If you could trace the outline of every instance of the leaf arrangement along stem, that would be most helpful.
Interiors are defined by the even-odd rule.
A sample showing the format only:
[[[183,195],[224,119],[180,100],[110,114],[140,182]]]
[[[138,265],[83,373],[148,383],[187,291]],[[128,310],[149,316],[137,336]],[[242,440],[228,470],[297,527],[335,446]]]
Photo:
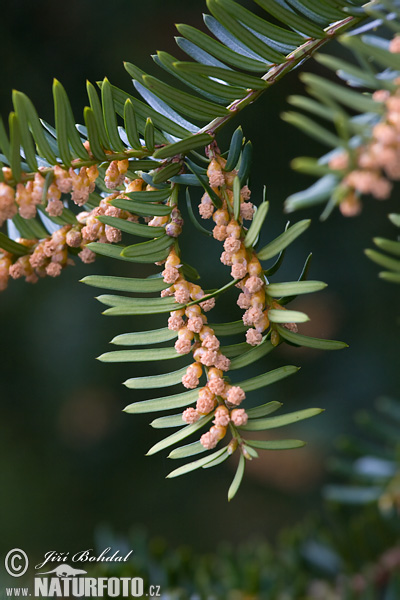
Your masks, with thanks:
[[[168,327],[144,332],[136,331],[115,337],[112,343],[136,347],[176,341],[174,346],[115,351],[100,356],[105,363],[192,358],[192,363],[170,373],[129,379],[126,383],[131,389],[164,388],[181,383],[190,391],[130,404],[126,410],[133,413],[185,408],[184,412],[157,418],[152,426],[179,430],[152,447],[150,454],[178,443],[212,422],[211,428],[192,444],[175,448],[169,457],[186,458],[215,448],[229,431],[232,438],[228,445],[171,472],[169,478],[197,469],[216,466],[238,449],[240,454],[237,472],[227,497],[232,498],[240,485],[246,461],[257,456],[257,449],[293,448],[304,444],[298,440],[279,441],[246,439],[246,432],[268,430],[319,414],[320,409],[309,409],[277,417],[267,416],[281,405],[273,401],[253,408],[241,407],[247,393],[294,373],[298,367],[286,366],[234,384],[230,373],[261,359],[281,343],[324,349],[343,349],[344,343],[308,337],[297,332],[297,324],[309,320],[306,314],[285,308],[297,295],[323,290],[325,283],[307,280],[309,258],[298,281],[271,283],[270,279],[279,270],[286,248],[308,227],[308,220],[294,224],[260,250],[256,245],[269,208],[265,199],[256,207],[250,200],[249,178],[252,150],[240,127],[234,133],[225,159],[221,154],[215,136],[220,130],[275,83],[326,44],[366,18],[374,2],[295,2],[295,9],[277,0],[255,0],[267,18],[260,17],[233,0],[206,0],[210,13],[204,21],[212,36],[187,25],[178,25],[178,44],[195,62],[179,61],[164,51],[153,57],[158,66],[191,89],[188,94],[128,63],[124,63],[142,100],[113,86],[107,78],[99,83],[100,95],[90,82],[87,86],[89,104],[84,111],[84,125],[77,125],[66,93],[60,82],[54,82],[55,128],[41,121],[28,96],[14,91],[8,131],[0,122],[0,226],[7,223],[8,235],[0,231],[0,289],[6,288],[9,277],[35,282],[44,275],[57,276],[76,254],[85,262],[92,262],[96,254],[130,262],[163,266],[162,271],[143,279],[89,276],[83,282],[108,290],[131,293],[136,296],[104,294],[97,299],[107,306],[106,315],[123,316],[169,313]],[[178,242],[183,225],[179,204],[183,196],[189,216],[202,241],[211,237],[225,244],[220,260],[231,269],[231,279],[217,290],[204,290],[195,282],[200,278],[196,270],[184,262]],[[241,322],[209,324],[207,314],[221,295],[234,286],[240,289],[237,305],[245,311]],[[203,190],[199,211],[202,219],[214,219],[213,231],[199,223],[191,202],[191,188]],[[219,339],[225,336],[244,336],[246,341],[224,346]],[[267,268],[261,263],[276,257],[276,262]],[[143,293],[161,293],[161,297],[141,297]],[[147,240],[129,244],[128,236]]]
[[[247,439],[246,432],[266,430],[292,423],[319,414],[322,409],[306,409],[278,417],[268,416],[281,406],[274,401],[246,410],[241,407],[247,393],[275,382],[296,372],[298,367],[285,366],[238,383],[231,382],[231,372],[247,366],[264,357],[283,341],[324,349],[339,349],[345,347],[344,343],[312,338],[298,334],[296,324],[309,320],[304,313],[286,309],[285,304],[298,295],[322,290],[326,285],[317,281],[307,281],[308,260],[299,281],[271,284],[269,279],[279,268],[284,250],[310,225],[308,220],[295,224],[257,252],[255,246],[268,211],[268,203],[264,200],[255,211],[247,185],[242,186],[239,175],[242,170],[245,151],[242,134],[239,128],[233,136],[227,159],[223,159],[213,144],[207,150],[209,164],[205,173],[199,173],[199,167],[193,168],[205,189],[199,208],[201,218],[214,220],[212,236],[225,245],[220,260],[231,269],[231,281],[211,292],[204,292],[202,288],[188,279],[178,244],[183,225],[178,206],[178,184],[173,184],[158,191],[148,184],[143,192],[144,182],[141,178],[127,184],[129,192],[111,200],[112,206],[122,209],[134,205],[136,195],[164,197],[164,204],[146,202],[149,213],[153,214],[155,207],[168,206],[168,214],[153,217],[146,227],[164,227],[165,235],[148,242],[126,246],[118,252],[124,259],[141,262],[147,256],[153,256],[157,264],[165,263],[160,278],[143,281],[158,281],[162,298],[145,299],[103,294],[97,299],[107,306],[106,315],[115,316],[170,312],[167,328],[148,332],[124,334],[112,340],[117,345],[147,345],[176,339],[174,347],[109,352],[98,357],[102,362],[122,362],[177,359],[192,356],[192,363],[178,370],[164,374],[130,379],[125,383],[130,389],[161,388],[181,383],[190,391],[133,403],[124,409],[130,414],[184,408],[184,412],[154,419],[152,426],[158,429],[175,428],[179,430],[154,445],[149,451],[150,455],[173,446],[211,423],[211,428],[197,441],[174,449],[169,455],[171,459],[188,458],[214,449],[230,431],[231,439],[227,445],[172,471],[168,476],[173,478],[200,468],[217,466],[238,450],[240,455],[238,470],[228,494],[229,499],[233,498],[241,481],[246,461],[258,456],[257,449],[292,449],[304,445],[300,440],[264,440]],[[217,298],[234,286],[241,290],[237,302],[245,311],[242,321],[217,324],[208,323],[207,313],[213,309]],[[83,281],[88,284],[113,289],[115,278],[87,276]],[[220,338],[226,335],[242,335],[246,331],[246,341],[223,347]],[[264,270],[260,262],[278,255],[278,259],[272,268]],[[92,251],[110,253],[110,247],[95,243],[88,246]],[[140,280],[130,280],[124,291],[139,291]],[[252,221],[250,228],[244,227],[244,220]],[[240,168],[228,170],[232,164]],[[148,254],[142,254],[145,245]],[[123,289],[117,283],[116,290]]]
[[[276,83],[300,63],[310,58],[322,47],[330,41],[343,33],[350,28],[355,26],[362,19],[355,17],[348,17],[342,21],[333,25],[326,30],[327,37],[320,40],[308,40],[301,46],[288,55],[286,62],[271,68],[262,78],[268,85],[268,87]],[[213,121],[207,126],[204,127],[201,131],[206,133],[215,134],[243,109],[257,100],[265,90],[251,90],[245,98],[236,100],[228,106],[231,114],[227,116],[218,118]]]

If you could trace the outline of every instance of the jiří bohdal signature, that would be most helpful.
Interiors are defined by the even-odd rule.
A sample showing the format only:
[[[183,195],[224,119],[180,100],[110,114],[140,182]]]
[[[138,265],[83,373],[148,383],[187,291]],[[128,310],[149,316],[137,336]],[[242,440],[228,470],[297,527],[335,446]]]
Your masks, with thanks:
[[[43,561],[35,566],[35,569],[42,569],[45,565],[49,566],[53,563],[80,562],[127,562],[134,550],[130,550],[126,555],[122,555],[119,550],[113,551],[111,547],[106,547],[98,556],[95,554],[93,549],[82,550],[70,556],[70,552],[64,552],[50,551],[45,553]],[[64,564],[59,566],[67,567],[75,571],[77,570]],[[48,572],[53,572],[58,574],[58,571],[54,570]],[[85,574],[87,571],[83,571]]]

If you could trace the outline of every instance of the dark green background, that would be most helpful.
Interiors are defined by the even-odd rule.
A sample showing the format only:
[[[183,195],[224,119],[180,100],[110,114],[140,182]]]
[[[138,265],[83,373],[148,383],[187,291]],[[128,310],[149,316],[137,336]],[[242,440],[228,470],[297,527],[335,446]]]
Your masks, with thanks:
[[[267,370],[289,363],[303,367],[298,375],[251,396],[254,401],[280,400],[287,411],[316,405],[326,409],[324,415],[296,427],[275,432],[281,437],[304,437],[309,443],[305,450],[266,454],[248,466],[245,481],[235,501],[228,505],[225,499],[236,459],[216,469],[193,474],[177,480],[164,480],[174,465],[163,455],[145,458],[144,453],[161,435],[147,426],[153,415],[133,416],[120,412],[125,405],[143,397],[122,387],[121,382],[139,372],[151,372],[152,365],[103,365],[94,358],[109,349],[108,342],[115,335],[142,326],[149,329],[164,323],[162,315],[155,324],[127,318],[108,319],[101,315],[101,305],[93,299],[98,292],[77,282],[86,274],[127,272],[126,268],[100,258],[94,265],[69,268],[56,280],[48,278],[34,287],[17,280],[1,296],[0,511],[1,517],[0,556],[18,546],[39,559],[47,550],[72,551],[92,547],[95,529],[105,523],[123,535],[140,523],[153,535],[163,535],[171,546],[186,542],[201,550],[211,550],[220,539],[239,541],[260,533],[272,538],[279,529],[298,521],[310,506],[318,506],[320,487],[325,477],[323,463],[338,435],[351,430],[354,411],[370,405],[378,394],[395,394],[398,388],[398,288],[377,280],[377,268],[362,255],[373,235],[395,237],[385,215],[396,207],[394,201],[382,203],[367,199],[362,216],[348,220],[335,213],[326,224],[318,222],[318,210],[294,215],[293,220],[313,216],[312,228],[287,252],[286,266],[274,281],[296,278],[309,251],[315,254],[310,278],[327,281],[329,289],[293,306],[310,312],[312,334],[346,340],[351,348],[333,354],[282,348],[249,371]],[[85,80],[97,81],[105,76],[128,91],[133,88],[121,62],[126,59],[153,73],[157,70],[148,55],[161,48],[181,57],[173,42],[175,21],[200,26],[204,2],[149,0],[145,2],[77,0],[66,2],[17,0],[3,8],[0,31],[2,49],[0,107],[4,119],[11,108],[11,89],[16,88],[29,94],[41,116],[53,123],[51,90],[52,78],[56,77],[67,87],[78,122],[86,103]],[[283,200],[312,181],[289,170],[289,160],[298,155],[318,156],[324,149],[281,121],[278,114],[287,107],[285,97],[302,89],[295,71],[240,116],[246,137],[253,141],[255,152],[251,183],[254,201],[260,202],[263,183],[272,206],[262,239],[268,241],[284,229]],[[218,243],[194,237],[181,243],[187,256],[201,271],[207,288],[229,276],[218,260]],[[215,310],[220,315],[231,310],[234,300]],[[221,137],[225,144],[233,129],[233,123]],[[141,266],[130,271],[137,276],[143,275]],[[309,63],[304,68],[318,70],[317,65]]]

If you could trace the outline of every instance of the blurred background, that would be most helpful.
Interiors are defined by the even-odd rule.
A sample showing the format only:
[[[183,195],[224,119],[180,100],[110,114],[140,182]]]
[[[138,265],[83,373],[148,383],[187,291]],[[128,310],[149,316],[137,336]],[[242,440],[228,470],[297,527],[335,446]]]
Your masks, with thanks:
[[[199,551],[210,551],[220,539],[238,542],[260,534],[272,541],[279,530],[299,521],[310,508],[319,508],[321,486],[326,478],[324,463],[339,435],[352,430],[354,412],[370,405],[379,394],[395,395],[399,388],[398,331],[398,287],[377,280],[378,269],[362,254],[373,236],[395,237],[386,213],[395,210],[395,202],[366,201],[361,217],[346,220],[337,212],[325,223],[318,222],[319,210],[291,215],[291,221],[312,216],[312,227],[286,252],[286,264],[273,280],[282,281],[297,277],[309,252],[314,252],[310,277],[328,282],[328,290],[297,301],[293,308],[306,311],[313,320],[300,331],[313,335],[346,341],[350,347],[342,352],[325,353],[283,346],[250,369],[248,375],[293,363],[303,368],[297,375],[249,396],[250,402],[274,400],[284,402],[284,411],[316,406],[326,409],[321,416],[272,435],[305,438],[309,444],[302,450],[261,454],[260,459],[248,464],[244,483],[236,499],[228,506],[225,495],[234,473],[236,459],[214,469],[173,480],[164,479],[174,465],[163,455],[143,457],[149,447],[159,439],[161,433],[147,426],[153,415],[130,416],[121,411],[127,405],[146,396],[126,389],[121,382],[142,372],[161,372],[164,365],[100,364],[95,357],[111,348],[108,341],[119,333],[164,325],[163,315],[145,324],[142,318],[105,318],[101,306],[94,298],[98,291],[78,283],[87,274],[131,274],[145,277],[143,268],[99,259],[93,265],[68,268],[58,280],[46,279],[33,286],[15,280],[0,297],[1,357],[0,376],[0,510],[1,518],[0,555],[17,546],[38,559],[49,550],[74,552],[92,546],[96,531],[106,525],[122,536],[140,524],[153,536],[163,536],[171,547],[189,543]],[[126,60],[157,73],[149,54],[161,49],[182,57],[174,42],[174,23],[183,22],[200,27],[204,2],[150,0],[142,3],[124,0],[70,0],[66,2],[16,0],[4,9],[0,25],[2,45],[0,112],[5,120],[11,108],[12,88],[28,93],[42,117],[53,124],[51,88],[53,76],[61,81],[69,93],[77,122],[82,122],[82,110],[86,103],[85,80],[94,82],[106,76],[116,85],[130,92],[133,86],[121,63]],[[279,119],[288,95],[303,91],[294,71],[239,117],[241,125],[255,148],[251,182],[253,202],[260,202],[264,183],[271,205],[262,242],[267,242],[282,231],[287,219],[281,209],[286,196],[311,184],[313,180],[290,171],[289,160],[299,155],[319,156],[325,149]],[[188,261],[203,274],[208,289],[228,275],[218,262],[218,243],[211,241],[205,252],[187,236],[182,245]],[[214,310],[214,321],[232,311],[232,318],[238,318],[232,298]],[[238,122],[232,124],[219,138],[223,147]],[[309,61],[304,69],[316,71],[321,67]]]

